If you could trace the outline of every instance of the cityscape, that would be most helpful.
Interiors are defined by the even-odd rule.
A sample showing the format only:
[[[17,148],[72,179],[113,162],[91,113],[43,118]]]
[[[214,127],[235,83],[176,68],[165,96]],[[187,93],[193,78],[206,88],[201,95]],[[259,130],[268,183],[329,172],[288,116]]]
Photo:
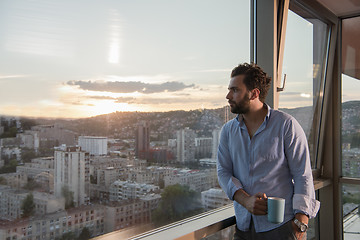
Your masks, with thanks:
[[[0,177],[0,239],[85,239],[118,230],[135,229],[139,233],[212,209],[231,203],[219,187],[216,172],[216,156],[222,124],[236,116],[229,111],[229,107],[184,111],[156,112],[116,112],[89,118],[77,119],[53,119],[1,116],[0,141],[1,160]],[[343,102],[343,174],[352,177],[360,177],[360,140],[359,101]],[[344,186],[344,213],[357,208],[360,191]],[[298,118],[311,117],[311,107],[295,109],[283,109]],[[298,119],[309,136],[309,127],[303,125],[305,121]]]

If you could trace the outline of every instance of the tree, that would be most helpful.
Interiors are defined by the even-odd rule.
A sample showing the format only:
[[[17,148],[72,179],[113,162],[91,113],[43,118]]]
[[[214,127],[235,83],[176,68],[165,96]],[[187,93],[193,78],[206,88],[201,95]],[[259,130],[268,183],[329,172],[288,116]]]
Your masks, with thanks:
[[[62,195],[65,199],[65,209],[71,208],[74,207],[74,193],[72,191],[71,192],[67,186],[63,186],[62,189]]]
[[[17,132],[17,128],[16,127],[12,127],[10,128],[8,129],[10,130],[5,131],[0,137],[1,138],[11,138],[16,137]]]
[[[40,184],[39,184],[36,182],[35,181],[33,178],[29,178],[28,176],[28,179],[27,184],[23,187],[28,190],[33,190],[39,187],[41,187]]]
[[[90,183],[93,184],[97,184],[97,180],[96,177],[95,177],[92,175],[90,175]]]
[[[30,130],[31,128],[32,127],[37,125],[36,121],[32,119],[23,118],[21,119],[20,120],[21,124],[21,128],[24,130]]]
[[[0,184],[2,185],[6,185],[7,183],[7,181],[4,177],[0,176]]]
[[[153,213],[153,217],[155,224],[159,226],[161,225],[170,223],[193,215],[198,213],[202,211],[201,205],[198,201],[199,196],[197,192],[190,190],[188,186],[183,186],[176,184],[177,185],[172,185],[165,188],[162,194],[161,193],[162,198],[158,207]]]
[[[22,212],[22,217],[28,217],[33,215],[35,211],[35,205],[33,195],[32,193],[31,193],[26,196],[26,197],[22,202],[21,206]]]
[[[36,154],[34,150],[32,149],[27,149],[23,148],[21,152],[22,163],[23,162],[24,163],[32,162],[30,161],[36,157]]]
[[[68,232],[64,234],[60,237],[56,238],[56,240],[72,240],[76,239],[76,237],[75,233],[71,232]]]
[[[78,238],[78,240],[87,240],[91,238],[91,233],[87,227],[84,227],[81,232]]]
[[[0,172],[1,174],[3,173],[7,173],[16,172],[16,168],[17,164],[18,164],[16,159],[12,159],[8,161],[4,166],[0,168]]]

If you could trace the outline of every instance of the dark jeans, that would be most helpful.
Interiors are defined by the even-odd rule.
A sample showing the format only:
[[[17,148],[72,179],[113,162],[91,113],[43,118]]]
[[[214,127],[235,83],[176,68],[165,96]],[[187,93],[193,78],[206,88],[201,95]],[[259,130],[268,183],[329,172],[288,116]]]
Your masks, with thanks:
[[[238,229],[235,224],[235,232],[233,240],[297,240],[297,239],[294,234],[294,231],[292,225],[292,221],[290,221],[279,227],[270,231],[257,233],[256,234],[255,229],[253,224],[251,220],[250,230],[248,231],[242,231]],[[305,233],[302,238],[302,239],[306,239],[306,233]]]

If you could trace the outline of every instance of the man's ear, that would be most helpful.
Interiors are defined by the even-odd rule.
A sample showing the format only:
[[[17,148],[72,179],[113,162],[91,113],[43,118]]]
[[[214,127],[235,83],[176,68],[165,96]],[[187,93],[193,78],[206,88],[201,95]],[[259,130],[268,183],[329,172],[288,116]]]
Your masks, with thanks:
[[[255,100],[253,99],[259,98],[260,92],[261,91],[257,88],[256,88],[252,90],[251,91],[251,95],[250,100]]]

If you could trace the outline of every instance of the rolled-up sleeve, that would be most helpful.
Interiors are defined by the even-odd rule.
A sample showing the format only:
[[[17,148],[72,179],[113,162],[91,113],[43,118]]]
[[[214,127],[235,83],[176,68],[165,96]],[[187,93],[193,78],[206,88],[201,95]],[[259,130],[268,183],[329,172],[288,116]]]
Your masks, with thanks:
[[[235,192],[243,187],[241,183],[238,179],[233,176],[233,166],[229,150],[228,143],[228,132],[227,125],[224,125],[221,131],[217,159],[217,171],[219,183],[222,188],[227,195],[230,200],[233,200],[233,195],[234,197]]]
[[[302,212],[309,216],[310,218],[314,218],[319,210],[320,206],[320,202],[316,200],[315,195],[309,152],[308,145],[305,134],[303,130],[299,124],[295,119],[291,119],[287,124],[285,131],[284,147],[286,156],[293,179],[294,183],[294,188],[293,205],[294,213]]]

